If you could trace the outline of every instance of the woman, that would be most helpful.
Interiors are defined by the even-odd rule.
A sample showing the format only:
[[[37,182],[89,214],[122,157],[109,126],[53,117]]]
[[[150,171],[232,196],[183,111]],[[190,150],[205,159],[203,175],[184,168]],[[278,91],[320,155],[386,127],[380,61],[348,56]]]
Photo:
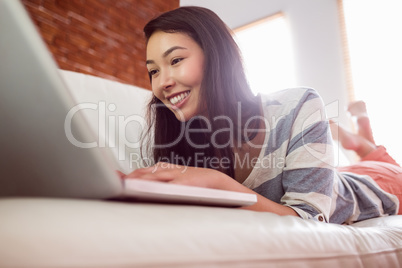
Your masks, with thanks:
[[[163,14],[149,22],[144,29],[147,42],[147,66],[154,96],[150,104],[150,132],[154,135],[152,154],[157,165],[135,171],[124,178],[136,178],[257,194],[257,204],[245,208],[251,210],[272,212],[281,215],[290,215],[327,222],[348,223],[373,217],[397,213],[398,201],[395,196],[385,192],[369,179],[355,174],[342,175],[335,172],[333,167],[332,140],[322,101],[314,90],[306,88],[287,89],[267,96],[255,97],[251,92],[244,74],[239,50],[225,24],[210,10],[198,7],[183,7]],[[368,194],[352,190],[359,188],[367,189]],[[381,207],[372,210],[379,202]],[[363,207],[371,208],[362,211]]]

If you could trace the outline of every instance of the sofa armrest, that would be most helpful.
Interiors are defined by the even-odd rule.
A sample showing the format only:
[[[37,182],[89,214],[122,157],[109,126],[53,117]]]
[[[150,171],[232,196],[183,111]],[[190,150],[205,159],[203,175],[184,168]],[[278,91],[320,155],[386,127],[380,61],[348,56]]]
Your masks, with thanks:
[[[146,113],[146,107],[152,95],[151,91],[134,86],[89,75],[64,70],[60,70],[61,75],[68,87],[77,104],[81,105],[80,111],[83,113],[91,128],[98,138],[98,146],[106,148],[111,151],[114,156],[118,161],[121,171],[127,173],[141,165],[140,150],[140,136],[146,125],[145,115]]]

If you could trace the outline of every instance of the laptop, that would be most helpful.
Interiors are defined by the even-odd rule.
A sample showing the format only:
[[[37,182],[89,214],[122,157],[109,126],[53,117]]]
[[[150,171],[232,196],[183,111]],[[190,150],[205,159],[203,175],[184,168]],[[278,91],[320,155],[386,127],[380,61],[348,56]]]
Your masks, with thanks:
[[[117,173],[117,160],[108,152],[108,148],[81,148],[74,145],[67,138],[64,125],[68,111],[77,104],[60,75],[58,68],[22,4],[16,0],[0,0],[0,120],[1,124],[0,137],[0,197],[24,196],[29,197],[51,197],[107,200],[112,199],[127,199],[131,200],[235,207],[253,205],[256,201],[256,195],[215,189],[211,189],[135,179],[121,180]],[[76,113],[72,122],[72,133],[77,141],[90,142],[96,140],[96,136],[92,131],[82,114]]]

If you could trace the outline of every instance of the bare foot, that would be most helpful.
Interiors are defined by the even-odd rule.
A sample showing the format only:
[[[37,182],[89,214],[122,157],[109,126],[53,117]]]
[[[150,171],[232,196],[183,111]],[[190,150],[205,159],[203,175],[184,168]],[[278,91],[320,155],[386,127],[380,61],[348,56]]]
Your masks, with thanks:
[[[365,102],[361,101],[355,101],[357,102],[353,102],[348,105],[348,109],[347,110],[351,115],[352,116],[358,117],[363,116],[367,116],[367,111]]]

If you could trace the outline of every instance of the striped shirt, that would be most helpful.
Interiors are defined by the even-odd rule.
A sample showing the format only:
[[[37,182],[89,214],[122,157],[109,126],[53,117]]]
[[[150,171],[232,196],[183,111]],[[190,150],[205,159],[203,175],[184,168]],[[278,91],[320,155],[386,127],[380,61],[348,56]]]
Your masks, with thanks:
[[[397,214],[399,202],[395,196],[385,192],[369,177],[350,173],[339,173],[334,166],[333,143],[323,103],[320,97],[314,90],[307,88],[295,88],[283,90],[269,95],[261,95],[266,128],[266,135],[263,147],[252,171],[243,184],[247,187],[273,201],[290,207],[296,211],[302,218],[335,223],[351,223],[375,217]]]

